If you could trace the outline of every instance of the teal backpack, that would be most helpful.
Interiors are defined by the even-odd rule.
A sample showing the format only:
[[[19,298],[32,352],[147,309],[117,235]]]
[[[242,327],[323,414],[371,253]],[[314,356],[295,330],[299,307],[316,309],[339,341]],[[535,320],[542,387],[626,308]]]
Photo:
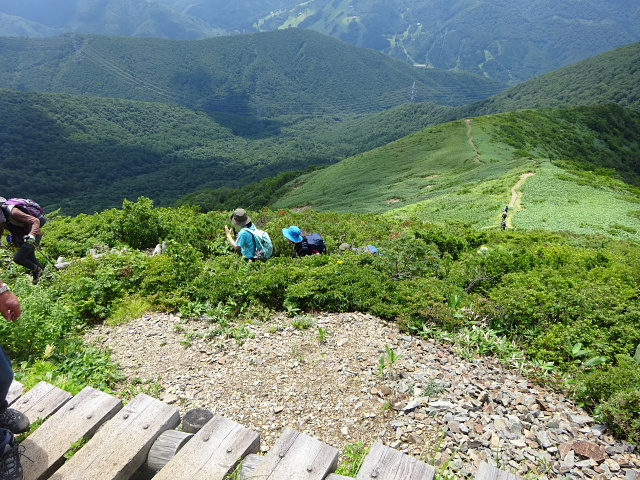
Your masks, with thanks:
[[[273,244],[269,234],[265,231],[256,228],[253,230],[246,228],[253,236],[255,247],[254,260],[266,260],[270,258],[273,254]]]

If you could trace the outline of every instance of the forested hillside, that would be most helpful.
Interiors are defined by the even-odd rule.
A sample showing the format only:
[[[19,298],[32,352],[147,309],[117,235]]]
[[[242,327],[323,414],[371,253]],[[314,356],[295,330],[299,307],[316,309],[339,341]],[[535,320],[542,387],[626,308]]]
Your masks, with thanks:
[[[247,140],[217,123],[205,114],[174,105],[68,95],[28,93],[0,90],[0,136],[6,196],[26,196],[36,198],[48,210],[63,208],[64,214],[90,213],[122,204],[122,199],[147,195],[161,204],[169,205],[190,191],[205,187],[238,186],[271,176],[283,170],[303,169],[308,165],[330,163],[343,156],[348,146],[329,142],[319,143],[314,137],[324,123],[279,125],[277,134]]]
[[[285,171],[302,171],[313,165],[327,165],[386,144],[424,128],[456,119],[515,108],[560,104],[568,106],[615,102],[638,107],[638,68],[640,64],[640,44],[633,44],[521,84],[487,101],[459,107],[450,107],[427,102],[406,103],[394,108],[365,115],[340,113],[322,115],[310,105],[305,115],[284,115],[270,119],[216,112],[211,114],[163,102],[141,102],[70,95],[40,94],[0,90],[2,151],[9,186],[15,194],[37,197],[48,210],[62,207],[66,214],[98,211],[120,205],[123,198],[134,199],[141,195],[150,197],[160,205],[190,202],[207,209],[231,208],[234,201],[255,208],[268,204],[280,194],[271,189],[279,182],[255,185],[242,192],[232,191]],[[139,88],[127,81],[119,80],[114,85],[114,93],[137,94]],[[57,78],[54,72],[66,70],[63,65],[42,63],[48,66],[47,83]],[[337,105],[357,109],[358,105],[346,103]],[[310,90],[302,82],[296,85],[301,90]],[[27,178],[22,172],[26,165],[31,173]]]
[[[18,90],[66,93],[178,104],[219,116],[227,114],[249,117],[256,121],[284,114],[311,115],[375,112],[408,102],[432,101],[444,105],[460,105],[488,97],[502,90],[503,84],[470,74],[418,69],[369,49],[359,48],[309,30],[289,29],[282,31],[214,38],[196,41],[181,41],[152,38],[110,37],[71,35],[43,39],[25,38],[0,38],[0,87]]]

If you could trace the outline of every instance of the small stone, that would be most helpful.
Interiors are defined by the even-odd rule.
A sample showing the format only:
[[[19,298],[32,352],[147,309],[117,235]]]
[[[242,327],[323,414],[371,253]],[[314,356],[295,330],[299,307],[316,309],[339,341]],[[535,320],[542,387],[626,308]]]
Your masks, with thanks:
[[[570,417],[570,421],[577,424],[582,425],[588,423],[593,423],[593,418],[589,416],[579,415],[571,415]]]
[[[604,463],[612,472],[619,472],[621,469],[619,464],[615,461],[611,459],[606,459],[605,458]]]
[[[384,396],[388,396],[392,394],[393,392],[393,390],[387,386],[386,385],[379,387],[379,395]]]
[[[596,445],[590,442],[578,440],[573,442],[572,446],[574,451],[578,454],[591,459],[597,462],[601,462],[605,460],[605,455],[603,451]]]

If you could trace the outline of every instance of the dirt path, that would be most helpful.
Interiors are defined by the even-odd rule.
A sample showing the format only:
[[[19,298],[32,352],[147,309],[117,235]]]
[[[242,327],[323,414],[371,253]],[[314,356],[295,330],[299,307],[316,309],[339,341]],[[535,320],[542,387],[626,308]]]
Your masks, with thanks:
[[[467,126],[467,130],[468,140],[474,151],[474,157],[473,159],[475,162],[484,163],[481,159],[479,150],[477,146],[474,141],[472,133],[472,118],[467,118],[465,121]]]
[[[511,191],[511,199],[509,205],[509,211],[514,212],[521,209],[522,197],[522,193],[521,188],[526,179],[536,174],[532,172],[521,174],[520,178],[512,188]],[[511,216],[510,214],[506,219],[507,227],[512,227]]]

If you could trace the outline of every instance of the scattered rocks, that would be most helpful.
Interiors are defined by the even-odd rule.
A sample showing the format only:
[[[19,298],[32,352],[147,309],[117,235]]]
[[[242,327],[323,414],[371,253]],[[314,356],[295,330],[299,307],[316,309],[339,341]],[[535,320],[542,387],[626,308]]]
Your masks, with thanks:
[[[345,445],[359,441],[370,445],[376,440],[442,468],[460,478],[473,478],[481,460],[526,478],[640,480],[640,455],[633,445],[614,439],[610,432],[565,397],[534,384],[492,358],[461,359],[450,345],[404,335],[392,324],[362,313],[314,314],[314,327],[302,331],[291,326],[291,319],[280,314],[267,322],[246,325],[253,337],[241,342],[215,334],[215,325],[199,321],[185,322],[174,314],[152,314],[115,328],[100,326],[88,333],[86,340],[109,347],[129,378],[157,382],[163,388],[158,398],[178,406],[182,414],[194,408],[204,408],[231,419],[261,434],[262,452],[268,450],[288,425],[344,451]],[[387,346],[400,358],[381,369],[380,358],[385,358]]]

